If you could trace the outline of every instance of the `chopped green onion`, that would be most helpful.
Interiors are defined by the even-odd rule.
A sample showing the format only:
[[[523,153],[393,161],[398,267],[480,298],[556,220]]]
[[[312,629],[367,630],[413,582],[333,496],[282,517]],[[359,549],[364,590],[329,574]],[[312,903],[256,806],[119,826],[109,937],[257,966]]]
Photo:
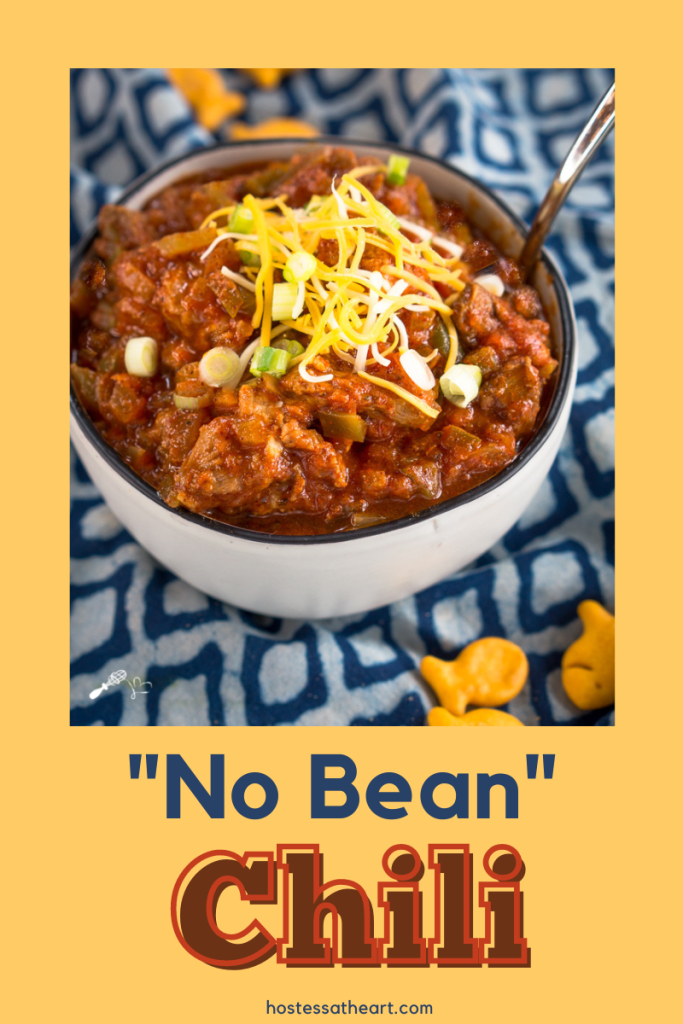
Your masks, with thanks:
[[[389,158],[388,165],[387,182],[392,185],[402,185],[406,182],[406,177],[410,161],[409,157],[400,156],[396,154],[391,154]]]
[[[238,384],[243,372],[239,356],[230,348],[218,346],[211,349],[205,353],[200,361],[198,370],[199,376],[203,383],[214,388],[229,386],[234,387]]]
[[[272,320],[289,320],[293,319],[293,312],[297,303],[298,287],[296,283],[278,283],[273,286],[272,309]]]
[[[325,201],[325,197],[313,194],[305,206],[304,211],[310,216],[322,206]]]
[[[126,343],[124,360],[126,369],[129,374],[140,377],[152,377],[156,373],[158,365],[158,346],[156,340],[150,337],[144,336],[131,339]]]
[[[210,405],[213,399],[210,393],[196,397],[197,396],[190,396],[180,395],[174,392],[173,397],[175,407],[181,410],[196,410]]]
[[[441,390],[446,398],[455,405],[461,408],[467,407],[477,396],[482,379],[481,369],[475,365],[461,363],[450,368],[440,379]]]
[[[228,231],[244,234],[251,234],[255,231],[252,211],[242,204],[238,204],[230,217],[228,224]]]
[[[361,442],[365,440],[367,426],[360,416],[353,414],[333,412],[320,412],[319,417],[323,435],[327,437],[346,439]]]
[[[240,249],[239,252],[240,259],[243,265],[258,268],[261,266],[261,259],[259,254],[245,249]]]
[[[401,225],[398,219],[390,209],[380,202],[377,202],[377,205],[380,210],[384,220],[393,228],[400,231]]]
[[[295,339],[283,337],[272,342],[271,347],[276,349],[280,349],[288,353],[290,358],[294,358],[302,354],[305,350],[303,345]]]
[[[259,377],[265,372],[274,376],[282,376],[287,369],[290,359],[289,353],[279,348],[267,347],[259,346],[255,351],[250,367],[250,371],[254,376]]]
[[[287,259],[287,263],[283,273],[285,280],[290,283],[297,283],[308,280],[316,270],[317,266],[317,260],[313,255],[307,252],[295,252]]]

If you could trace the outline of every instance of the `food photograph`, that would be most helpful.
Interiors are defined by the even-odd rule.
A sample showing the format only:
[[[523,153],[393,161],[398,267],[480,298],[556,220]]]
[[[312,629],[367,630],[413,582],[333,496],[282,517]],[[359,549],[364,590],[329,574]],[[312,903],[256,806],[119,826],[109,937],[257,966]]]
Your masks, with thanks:
[[[614,726],[614,72],[609,69],[105,69],[71,70],[71,655],[70,720],[72,726]]]

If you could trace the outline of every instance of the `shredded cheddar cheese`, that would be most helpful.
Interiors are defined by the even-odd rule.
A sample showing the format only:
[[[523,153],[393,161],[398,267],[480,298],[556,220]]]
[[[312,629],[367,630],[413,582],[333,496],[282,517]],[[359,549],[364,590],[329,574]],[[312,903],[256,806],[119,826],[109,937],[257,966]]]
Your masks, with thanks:
[[[439,237],[405,218],[399,219],[373,195],[360,178],[387,169],[382,165],[361,165],[333,182],[330,196],[313,196],[304,209],[292,209],[281,196],[263,199],[247,194],[242,203],[252,214],[255,234],[247,235],[229,231],[227,225],[236,205],[219,208],[206,217],[201,227],[214,227],[217,233],[210,249],[222,238],[230,237],[238,249],[259,256],[260,266],[244,265],[242,275],[254,289],[256,307],[252,320],[253,328],[260,328],[260,345],[269,346],[273,325],[273,290],[276,272],[284,273],[289,259],[299,252],[314,256],[322,239],[337,241],[337,264],[330,266],[317,259],[315,271],[299,285],[298,299],[288,318],[286,313],[280,324],[309,338],[305,351],[290,362],[310,382],[332,379],[334,370],[321,376],[313,375],[308,367],[315,356],[332,353],[365,379],[396,394],[432,420],[439,415],[439,406],[430,404],[394,382],[366,371],[366,366],[389,366],[387,356],[398,347],[404,353],[409,347],[409,337],[400,315],[406,311],[435,310],[444,322],[450,342],[445,370],[455,363],[459,346],[450,303],[442,298],[437,285],[447,285],[458,294],[465,286],[458,258],[444,256],[434,245],[439,245]],[[386,254],[386,262],[373,273],[360,267],[368,244]]]

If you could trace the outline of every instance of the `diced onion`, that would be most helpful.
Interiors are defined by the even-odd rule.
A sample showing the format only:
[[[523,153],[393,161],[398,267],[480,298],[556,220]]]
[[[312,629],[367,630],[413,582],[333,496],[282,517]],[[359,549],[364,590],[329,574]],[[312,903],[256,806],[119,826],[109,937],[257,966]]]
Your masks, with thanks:
[[[453,366],[440,377],[440,386],[445,397],[455,405],[461,408],[467,407],[477,396],[482,378],[481,370],[477,365],[460,363]]]
[[[225,387],[234,388],[240,381],[242,374],[241,360],[235,351],[226,347],[218,346],[205,353],[200,361],[198,371],[201,381],[212,388]]]
[[[386,522],[386,517],[363,513],[355,513],[352,517],[352,526],[357,529],[373,527],[374,526]]]
[[[208,406],[212,401],[212,396],[209,394],[198,397],[180,395],[174,392],[173,396],[173,400],[176,407],[181,410],[196,410]]]
[[[284,282],[273,285],[272,310],[272,320],[289,320],[298,318],[294,314],[294,310],[298,303],[298,297],[299,289],[297,285],[293,283]]]
[[[255,288],[254,284],[241,274],[232,271],[225,266],[221,266],[221,273],[229,279],[246,289],[252,292],[255,292]]]
[[[211,242],[209,246],[200,257],[200,260],[203,261],[207,258],[219,243],[224,240],[225,236],[226,235],[220,234]]]
[[[505,286],[501,278],[495,274],[484,274],[474,279],[474,282],[492,294],[498,297],[502,297],[505,290]]]
[[[146,336],[129,339],[126,344],[124,360],[126,369],[129,374],[139,377],[152,377],[156,373],[158,365],[158,345],[155,339]]]
[[[402,352],[399,358],[403,369],[413,382],[420,388],[424,390],[429,390],[435,386],[435,379],[431,369],[423,358],[413,348],[406,351]]]

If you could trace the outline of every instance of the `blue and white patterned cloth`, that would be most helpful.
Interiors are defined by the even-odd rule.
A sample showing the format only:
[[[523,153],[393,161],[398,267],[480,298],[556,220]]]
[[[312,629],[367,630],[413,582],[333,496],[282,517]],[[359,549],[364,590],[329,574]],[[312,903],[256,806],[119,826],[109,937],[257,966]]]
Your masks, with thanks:
[[[613,725],[613,712],[579,713],[565,696],[560,679],[561,654],[582,630],[575,611],[580,600],[597,599],[613,610],[614,519],[613,220],[614,191],[613,144],[608,140],[575,188],[547,244],[561,266],[573,295],[580,335],[579,377],[571,421],[557,461],[531,508],[501,542],[469,568],[419,594],[381,610],[342,619],[311,622],[271,619],[247,613],[204,596],[164,570],[121,528],[74,457],[72,481],[72,725],[421,725],[434,698],[417,671],[424,654],[453,658],[462,646],[483,635],[501,635],[519,643],[530,659],[530,680],[508,709],[530,725]],[[255,122],[271,116],[294,116],[313,122],[325,133],[399,143],[445,159],[489,184],[528,222],[570,143],[613,77],[608,69],[459,70],[441,69],[315,69],[291,75],[275,92],[260,92],[237,72],[225,71],[227,84],[247,94],[246,120]],[[77,69],[72,74],[72,243],[76,242],[103,202],[114,201],[122,186],[159,161],[207,145],[213,138],[196,124],[187,105],[159,69]],[[118,668],[153,685],[146,695],[118,685],[92,701],[88,695]]]

